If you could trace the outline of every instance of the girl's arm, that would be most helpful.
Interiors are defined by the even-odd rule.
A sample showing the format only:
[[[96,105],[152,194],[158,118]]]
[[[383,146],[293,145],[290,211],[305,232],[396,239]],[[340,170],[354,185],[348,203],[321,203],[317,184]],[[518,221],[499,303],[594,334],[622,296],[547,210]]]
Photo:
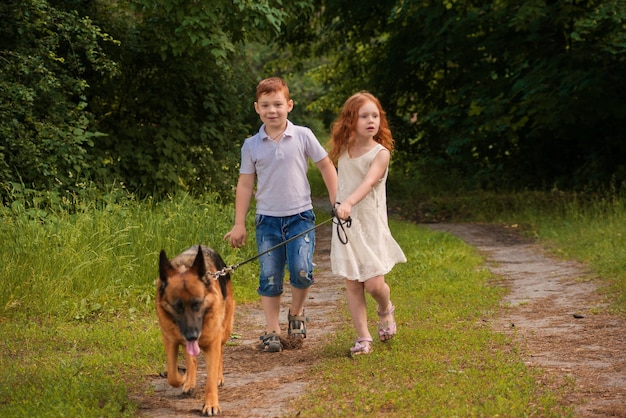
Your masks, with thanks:
[[[347,219],[350,215],[353,206],[362,200],[383,177],[388,167],[390,160],[390,152],[386,149],[382,149],[375,157],[368,171],[360,185],[337,207],[336,212],[341,219]]]

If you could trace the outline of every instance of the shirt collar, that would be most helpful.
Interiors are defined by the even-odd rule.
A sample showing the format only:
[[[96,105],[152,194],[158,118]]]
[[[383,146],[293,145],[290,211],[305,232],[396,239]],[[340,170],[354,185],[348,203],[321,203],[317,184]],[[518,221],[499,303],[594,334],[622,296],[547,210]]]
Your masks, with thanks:
[[[287,120],[287,125],[285,130],[283,134],[283,137],[291,137],[293,136],[294,124],[289,120]],[[259,133],[262,139],[267,140],[265,139],[270,139],[265,130],[265,124],[263,124],[260,128]]]

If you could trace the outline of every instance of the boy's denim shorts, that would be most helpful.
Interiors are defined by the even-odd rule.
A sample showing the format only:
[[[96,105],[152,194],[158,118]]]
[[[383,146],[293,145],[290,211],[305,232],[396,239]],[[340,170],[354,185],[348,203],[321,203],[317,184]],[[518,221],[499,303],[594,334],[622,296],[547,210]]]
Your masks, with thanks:
[[[303,289],[310,287],[313,283],[313,256],[315,244],[315,230],[311,230],[305,234],[259,257],[260,265],[260,272],[258,294],[262,296],[277,296],[282,295],[285,270],[286,265],[288,269],[291,287]],[[292,216],[282,217],[275,217],[264,215],[255,215],[257,245],[259,254],[315,226],[315,216],[312,209]]]

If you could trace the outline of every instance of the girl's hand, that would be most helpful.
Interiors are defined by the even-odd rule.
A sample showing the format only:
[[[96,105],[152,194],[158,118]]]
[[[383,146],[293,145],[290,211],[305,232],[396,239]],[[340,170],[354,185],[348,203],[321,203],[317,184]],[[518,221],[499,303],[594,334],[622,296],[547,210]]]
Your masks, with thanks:
[[[351,213],[352,207],[353,206],[348,203],[336,203],[335,212],[336,213],[338,218],[345,220],[349,218]]]

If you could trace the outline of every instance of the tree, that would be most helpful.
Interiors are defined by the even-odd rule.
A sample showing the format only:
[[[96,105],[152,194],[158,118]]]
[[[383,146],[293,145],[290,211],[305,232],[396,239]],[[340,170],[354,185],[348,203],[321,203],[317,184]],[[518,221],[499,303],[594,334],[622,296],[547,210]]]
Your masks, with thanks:
[[[322,107],[335,106],[356,90],[367,89],[380,97],[392,120],[400,161],[409,175],[420,165],[437,171],[440,177],[457,173],[460,178],[471,180],[470,185],[495,188],[536,187],[558,187],[574,188],[603,186],[612,181],[626,182],[626,144],[619,138],[626,127],[626,80],[620,76],[626,69],[626,10],[621,0],[567,1],[563,0],[495,1],[364,1],[356,9],[346,0],[322,1],[320,18],[306,23],[308,30],[318,31],[318,51],[340,51],[321,77],[329,81],[330,93],[320,101]]]
[[[277,2],[216,0],[209,3],[180,0],[136,0],[123,10],[112,13],[110,9],[92,11],[105,27],[115,27],[114,34],[123,43],[115,56],[120,63],[121,72],[119,78],[95,85],[90,103],[100,118],[97,126],[109,136],[99,138],[95,146],[103,156],[106,171],[114,173],[132,189],[148,194],[169,192],[180,187],[196,193],[215,191],[231,197],[237,173],[240,145],[252,132],[254,90],[259,76],[250,70],[245,41],[250,38],[272,40],[278,33],[288,11]],[[110,16],[126,16],[111,23]],[[296,2],[289,7],[301,7]]]
[[[122,182],[127,188],[141,195],[163,195],[181,187],[194,193],[222,192],[229,197],[236,178],[240,144],[257,122],[252,105],[258,75],[250,71],[245,41],[249,39],[271,42],[279,34],[288,16],[311,6],[308,0],[294,1],[284,6],[280,0],[217,0],[209,2],[178,0],[29,0],[22,2],[10,0],[0,5],[3,67],[0,76],[0,136],[0,180],[3,184],[22,181],[29,187],[40,190],[66,190],[77,177],[92,180],[103,189],[112,181]]]
[[[86,93],[89,86],[85,78],[86,73],[90,72],[104,78],[111,77],[117,70],[115,64],[103,52],[102,44],[114,44],[113,39],[96,26],[89,18],[56,9],[43,0],[8,0],[0,4],[0,181],[5,187],[11,182],[22,182],[29,187],[42,190],[64,190],[78,187],[78,183],[89,177],[92,163],[89,153],[95,139],[100,134],[93,126],[94,115],[87,110]]]

